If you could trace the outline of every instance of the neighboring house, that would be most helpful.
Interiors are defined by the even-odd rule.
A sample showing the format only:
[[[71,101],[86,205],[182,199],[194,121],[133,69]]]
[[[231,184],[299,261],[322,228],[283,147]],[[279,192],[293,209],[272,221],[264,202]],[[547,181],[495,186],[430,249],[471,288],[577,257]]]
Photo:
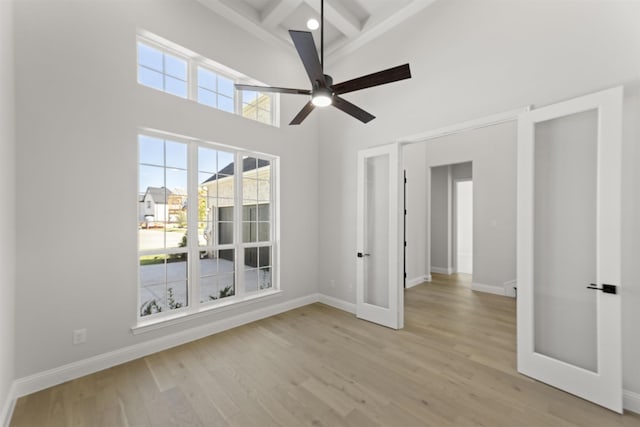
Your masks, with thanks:
[[[144,200],[146,195],[146,191],[145,193],[140,193],[138,196],[138,222],[141,223],[145,221],[145,205]]]
[[[178,222],[180,217],[180,213],[185,211],[186,205],[186,191],[179,189],[170,190],[165,187],[148,187],[145,193],[139,198],[139,221],[150,222]]]
[[[270,236],[270,230],[264,226],[270,217],[270,203],[271,197],[269,183],[271,172],[271,165],[269,161],[248,157],[243,159],[243,176],[250,179],[243,179],[243,211],[242,238],[244,242],[266,241]],[[201,184],[200,189],[204,188],[207,195],[217,195],[217,197],[207,197],[206,218],[203,218],[207,225],[203,231],[202,236],[206,242],[226,243],[233,241],[233,227],[225,221],[233,216],[234,197],[234,178],[235,164],[232,162]],[[245,264],[255,266],[257,265],[257,260],[245,259]]]

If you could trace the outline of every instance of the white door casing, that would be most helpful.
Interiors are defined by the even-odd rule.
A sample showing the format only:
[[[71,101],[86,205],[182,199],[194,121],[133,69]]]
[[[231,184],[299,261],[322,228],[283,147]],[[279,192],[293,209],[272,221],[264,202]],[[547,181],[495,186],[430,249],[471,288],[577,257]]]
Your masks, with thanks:
[[[622,86],[523,113],[518,118],[517,273],[518,292],[517,309],[517,355],[519,372],[622,414],[621,299],[621,156]],[[543,157],[548,150],[561,156],[582,155],[586,148],[568,153],[570,144],[561,139],[553,147],[536,144],[536,136],[543,140],[546,127],[561,119],[572,123],[583,114],[593,122],[593,159],[585,162],[595,164],[593,169],[565,163],[568,168],[579,174],[592,173],[594,185],[589,186],[592,196],[585,189],[589,179],[574,187],[575,192],[559,190],[549,205],[556,203],[569,209],[553,211],[558,223],[555,228],[546,213],[554,209],[536,201],[554,197],[554,185],[565,188],[566,183],[559,183],[541,173],[536,174],[536,165],[554,161]],[[570,244],[575,249],[556,254],[539,254],[535,245],[555,241],[560,245]],[[567,242],[561,240],[575,222],[593,225],[584,237]],[[565,354],[576,353],[570,346],[580,347],[580,337],[591,332],[594,338],[585,338],[585,346],[594,350],[583,362]],[[566,201],[586,193],[587,206],[594,206],[583,213],[586,220],[579,214],[568,215],[574,200]],[[573,252],[586,254],[583,260],[593,258],[593,264],[582,262],[585,268],[572,270]],[[571,312],[584,310],[591,321],[570,325]],[[587,288],[590,281],[601,288],[603,284],[617,285],[617,294]],[[558,303],[568,309],[556,316],[541,316],[546,309],[558,311],[553,300],[566,299]],[[549,339],[558,350],[557,354],[546,350],[550,346],[541,335],[557,335]],[[584,250],[585,242],[592,242],[593,250]],[[554,172],[561,171],[564,163],[555,164]],[[590,278],[573,283],[570,277]],[[563,278],[555,283],[550,277]],[[543,194],[543,187],[552,190]],[[555,326],[542,328],[545,323]],[[567,265],[561,265],[568,258]]]

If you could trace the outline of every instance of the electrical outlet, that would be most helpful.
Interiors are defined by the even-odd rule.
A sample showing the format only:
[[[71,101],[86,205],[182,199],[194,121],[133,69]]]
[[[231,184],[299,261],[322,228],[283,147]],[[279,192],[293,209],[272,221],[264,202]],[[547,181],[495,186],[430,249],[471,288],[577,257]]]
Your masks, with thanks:
[[[75,345],[85,343],[87,339],[87,330],[88,329],[84,328],[82,329],[74,330],[73,333],[73,344]]]

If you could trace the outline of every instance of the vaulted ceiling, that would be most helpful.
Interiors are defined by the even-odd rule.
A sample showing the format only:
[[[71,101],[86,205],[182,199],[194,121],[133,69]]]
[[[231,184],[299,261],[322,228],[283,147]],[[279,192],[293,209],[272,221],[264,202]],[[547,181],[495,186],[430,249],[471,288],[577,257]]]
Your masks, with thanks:
[[[436,0],[325,0],[324,12],[325,18],[325,54],[328,59],[335,58],[353,51],[433,3]],[[215,12],[262,38],[267,38],[277,42],[291,44],[288,29],[307,30],[306,23],[309,18],[320,20],[320,0],[197,0]],[[317,45],[320,41],[320,29],[313,31]]]

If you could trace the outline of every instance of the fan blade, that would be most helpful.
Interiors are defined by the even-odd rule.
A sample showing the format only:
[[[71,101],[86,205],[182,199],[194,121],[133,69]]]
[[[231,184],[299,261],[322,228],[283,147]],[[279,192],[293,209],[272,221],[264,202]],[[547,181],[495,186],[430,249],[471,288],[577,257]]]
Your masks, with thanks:
[[[249,90],[259,92],[275,92],[280,93],[291,94],[310,95],[312,90],[298,89],[285,88],[275,87],[259,86],[239,84],[235,84],[235,88],[239,90]]]
[[[386,84],[405,79],[411,78],[411,74],[409,64],[406,64],[356,78],[351,80],[336,84],[332,86],[334,93],[338,94],[342,94],[376,86]]]
[[[300,111],[289,124],[290,125],[297,125],[301,124],[304,119],[313,111],[315,107],[310,100]]]
[[[291,30],[289,30],[290,35],[296,48],[307,73],[313,86],[319,81],[321,86],[325,86],[325,80],[323,70],[319,60],[318,53],[311,32]]]
[[[364,123],[367,123],[376,117],[357,106],[353,104],[338,96],[334,96],[332,105],[337,108],[343,111]]]

